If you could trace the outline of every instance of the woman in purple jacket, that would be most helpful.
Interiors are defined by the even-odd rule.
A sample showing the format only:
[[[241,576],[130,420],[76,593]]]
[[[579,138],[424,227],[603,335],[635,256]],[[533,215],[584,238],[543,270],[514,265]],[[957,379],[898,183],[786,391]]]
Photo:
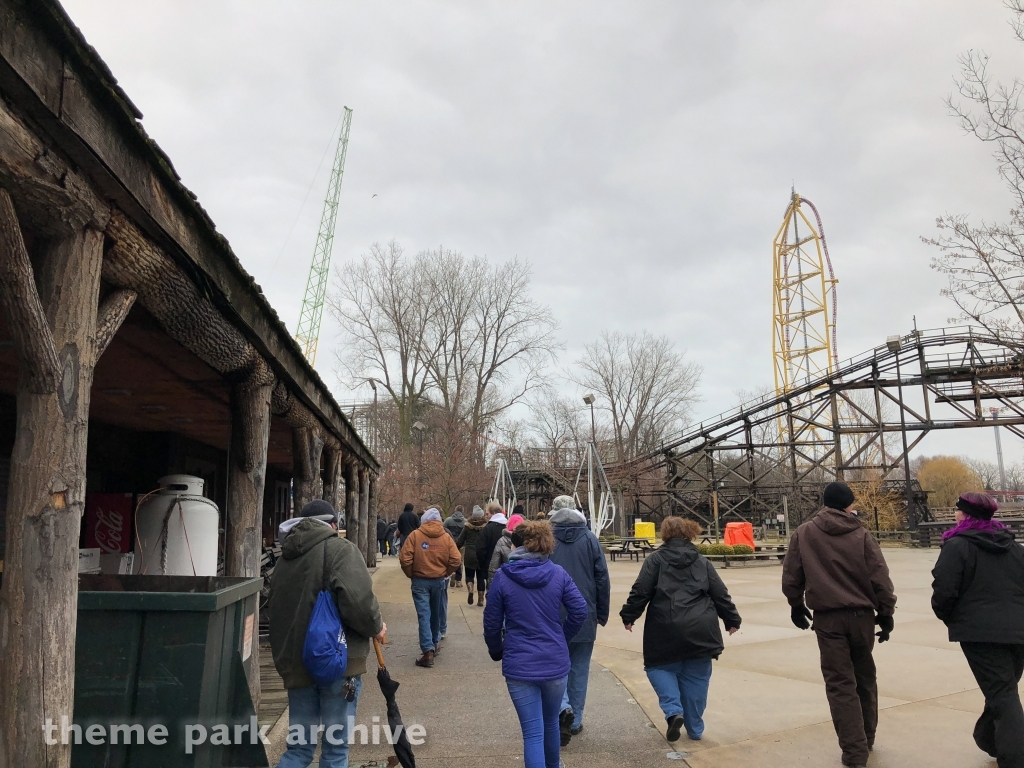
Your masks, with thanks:
[[[558,718],[570,668],[568,642],[577,634],[587,617],[587,603],[565,570],[548,559],[556,544],[550,524],[543,521],[521,523],[512,535],[513,551],[508,562],[496,574],[489,591],[483,618],[485,639],[491,659],[502,662],[502,671],[523,732],[525,768],[560,768],[560,735]],[[563,605],[568,613],[563,625],[561,614]]]

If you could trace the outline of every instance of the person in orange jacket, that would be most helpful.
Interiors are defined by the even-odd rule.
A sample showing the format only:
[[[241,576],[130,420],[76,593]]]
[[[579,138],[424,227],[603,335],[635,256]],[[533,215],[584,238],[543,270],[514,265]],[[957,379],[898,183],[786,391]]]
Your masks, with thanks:
[[[403,571],[411,580],[412,595],[418,618],[420,647],[422,656],[415,662],[417,666],[429,668],[433,666],[435,655],[439,648],[445,616],[448,578],[461,565],[461,555],[454,541],[443,526],[441,515],[435,507],[424,512],[419,528],[410,533],[400,552],[399,559]]]

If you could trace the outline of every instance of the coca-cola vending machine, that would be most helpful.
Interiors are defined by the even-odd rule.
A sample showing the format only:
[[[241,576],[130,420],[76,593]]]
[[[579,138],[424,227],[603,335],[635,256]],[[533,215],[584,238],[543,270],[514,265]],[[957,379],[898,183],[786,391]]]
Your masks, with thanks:
[[[124,574],[131,573],[132,557],[132,526],[133,494],[91,493],[86,496],[84,523],[85,527],[84,548],[96,548],[100,550],[101,568],[104,573]]]

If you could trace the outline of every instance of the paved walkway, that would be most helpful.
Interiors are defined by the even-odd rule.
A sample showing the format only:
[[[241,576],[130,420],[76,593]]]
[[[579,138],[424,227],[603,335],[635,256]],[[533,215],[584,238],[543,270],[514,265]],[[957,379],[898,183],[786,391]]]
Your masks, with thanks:
[[[664,720],[641,665],[642,621],[628,634],[616,617],[639,568],[638,563],[610,563],[612,578],[612,621],[600,631],[594,655],[584,732],[562,753],[566,768],[685,766],[693,768],[793,768],[840,768],[840,756],[829,717],[813,634],[794,629],[779,589],[780,567],[740,567],[720,570],[745,621],[742,631],[726,641],[726,650],[714,668],[704,741],[669,744],[664,740]],[[422,723],[427,729],[427,743],[416,749],[418,766],[486,765],[501,768],[522,765],[520,730],[497,664],[490,661],[481,637],[481,608],[466,605],[464,592],[452,590],[448,638],[432,670],[417,669],[416,625],[408,585],[395,560],[387,557],[375,576],[375,588],[389,626],[388,667],[402,686],[397,695],[406,723]],[[929,611],[930,571],[938,550],[886,549],[899,600],[894,639],[876,649],[882,709],[872,768],[984,768],[996,764],[976,749],[970,735],[983,701],[958,647],[947,642],[944,628]],[[365,678],[358,719],[366,724],[386,711],[373,673]],[[376,761],[386,765],[387,748],[367,746],[352,749],[353,768]],[[671,760],[667,754],[676,750],[687,753],[684,760]]]

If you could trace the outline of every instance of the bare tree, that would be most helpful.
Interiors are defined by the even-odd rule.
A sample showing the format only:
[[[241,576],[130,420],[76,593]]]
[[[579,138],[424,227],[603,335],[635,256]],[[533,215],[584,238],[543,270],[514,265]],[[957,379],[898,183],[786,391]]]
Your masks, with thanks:
[[[400,433],[406,446],[411,439],[411,426],[426,397],[447,410],[456,419],[465,420],[474,443],[485,427],[539,384],[538,371],[558,345],[554,335],[556,325],[549,309],[529,297],[530,267],[518,258],[496,266],[481,258],[468,259],[458,252],[442,247],[407,258],[394,240],[385,247],[375,244],[354,270],[338,273],[328,306],[346,334],[340,360],[351,385],[360,386],[368,377],[381,381],[399,410]]]
[[[999,466],[994,462],[978,458],[964,457],[960,457],[966,465],[981,479],[985,489],[998,489],[1000,482]]]
[[[375,242],[354,268],[336,273],[333,290],[327,298],[328,309],[340,324],[346,337],[338,357],[343,369],[357,386],[370,378],[376,379],[389,394],[398,411],[398,431],[403,447],[411,444],[412,423],[431,382],[430,365],[436,353],[436,338],[429,333],[438,316],[439,299],[425,258],[406,259],[400,245],[392,239],[385,247]]]
[[[665,336],[656,337],[648,332],[629,334],[604,331],[596,342],[586,345],[584,355],[578,360],[574,381],[601,396],[597,405],[609,418],[617,460],[627,460],[657,448],[669,433],[681,428],[693,404],[697,401],[696,390],[702,372],[700,366],[686,360],[684,354],[675,350],[672,342]]]
[[[971,224],[966,215],[948,214],[937,219],[940,236],[923,239],[941,252],[932,262],[933,268],[947,275],[949,283],[943,294],[952,299],[960,311],[961,318],[977,323],[1006,343],[1019,346],[1024,340],[1024,308],[1020,305],[1024,292],[1024,106],[1021,102],[1024,91],[1024,82],[1016,77],[1010,85],[994,82],[988,72],[989,57],[983,52],[969,50],[959,58],[961,74],[957,86],[962,102],[951,96],[945,102],[966,133],[994,146],[999,173],[1013,193],[1014,205],[1007,222]],[[1024,0],[1007,0],[1006,6],[1014,15],[1013,29],[1018,40],[1024,42]]]
[[[501,414],[538,386],[540,370],[559,346],[554,334],[557,327],[550,310],[529,297],[531,271],[528,264],[517,258],[493,267],[485,258],[466,259],[457,253],[440,249],[427,255],[441,305],[431,329],[437,348],[431,367],[434,386],[447,407],[465,415],[473,435],[478,435]]]
[[[530,417],[527,423],[527,429],[543,454],[546,463],[556,467],[574,467],[579,464],[590,436],[590,429],[582,403],[577,406],[577,401],[559,394],[551,389],[544,389],[530,403]]]

